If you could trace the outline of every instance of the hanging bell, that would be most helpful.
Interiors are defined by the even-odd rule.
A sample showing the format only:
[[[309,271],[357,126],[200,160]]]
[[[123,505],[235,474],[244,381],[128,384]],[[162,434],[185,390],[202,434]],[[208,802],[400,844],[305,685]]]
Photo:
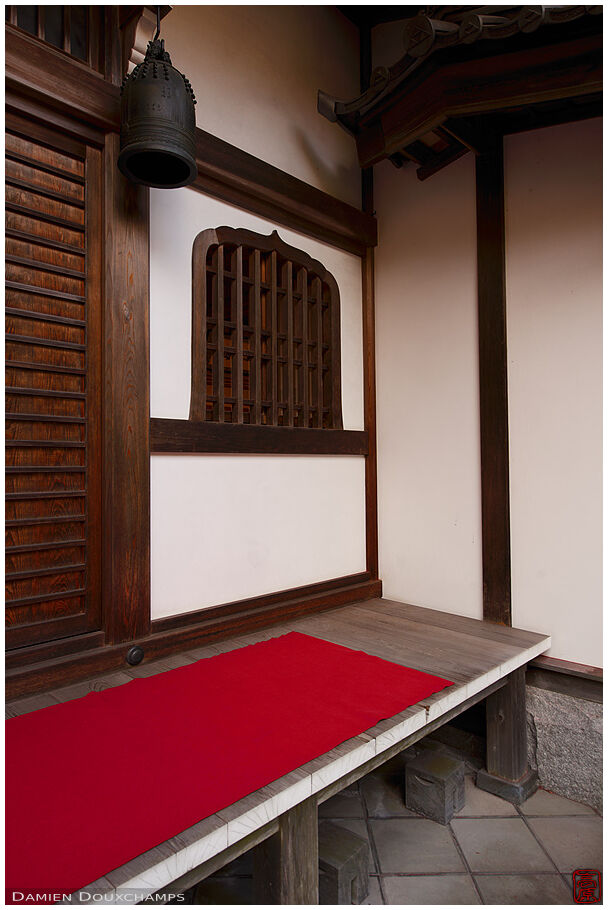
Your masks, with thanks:
[[[197,171],[195,156],[195,129],[194,94],[187,78],[172,66],[170,57],[164,48],[164,40],[155,40],[149,42],[144,60],[123,81],[121,92],[121,128],[118,167],[127,178],[136,183],[158,188],[176,188],[190,184],[196,179]]]

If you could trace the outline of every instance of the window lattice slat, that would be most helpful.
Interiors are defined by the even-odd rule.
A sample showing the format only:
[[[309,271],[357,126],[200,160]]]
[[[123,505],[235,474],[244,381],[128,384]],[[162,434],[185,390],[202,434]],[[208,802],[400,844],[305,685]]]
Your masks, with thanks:
[[[275,232],[269,237],[244,230],[222,228],[200,232],[193,245],[193,316],[191,420],[260,425],[342,429],[340,366],[340,329],[339,292],[334,278],[322,265],[303,252],[285,244]]]

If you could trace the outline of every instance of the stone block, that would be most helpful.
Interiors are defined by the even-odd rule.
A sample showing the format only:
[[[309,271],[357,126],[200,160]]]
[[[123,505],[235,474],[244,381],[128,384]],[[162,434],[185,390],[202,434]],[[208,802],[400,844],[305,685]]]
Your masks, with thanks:
[[[369,854],[367,841],[348,830],[329,821],[322,821],[319,826],[319,904],[326,905],[359,904],[367,897],[369,888]]]
[[[602,705],[579,698],[527,685],[528,737],[528,753],[530,765],[537,768],[541,786],[565,797],[582,802],[602,812]]]
[[[465,798],[464,777],[464,763],[438,751],[427,750],[407,764],[405,774],[405,801],[408,808],[426,817],[445,825],[449,823],[454,815],[464,807]]]

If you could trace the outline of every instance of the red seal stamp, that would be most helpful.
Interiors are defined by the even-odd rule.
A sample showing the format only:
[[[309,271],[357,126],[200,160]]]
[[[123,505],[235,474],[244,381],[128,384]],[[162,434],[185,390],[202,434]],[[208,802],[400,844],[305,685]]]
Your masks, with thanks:
[[[573,898],[576,903],[586,904],[601,903],[601,875],[600,871],[593,869],[579,869],[572,872],[573,884]]]

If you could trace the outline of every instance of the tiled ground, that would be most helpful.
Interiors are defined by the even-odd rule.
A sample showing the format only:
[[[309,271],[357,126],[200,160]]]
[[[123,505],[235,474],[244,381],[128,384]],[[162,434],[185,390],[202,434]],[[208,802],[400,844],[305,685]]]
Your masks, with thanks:
[[[320,814],[364,837],[370,845],[370,891],[365,904],[572,904],[571,872],[578,868],[602,869],[602,819],[592,808],[540,790],[519,808],[475,787],[472,765],[467,765],[465,808],[446,827],[407,811],[403,803],[404,757],[403,753],[320,807]],[[246,855],[198,887],[195,903],[252,903],[251,857]]]

